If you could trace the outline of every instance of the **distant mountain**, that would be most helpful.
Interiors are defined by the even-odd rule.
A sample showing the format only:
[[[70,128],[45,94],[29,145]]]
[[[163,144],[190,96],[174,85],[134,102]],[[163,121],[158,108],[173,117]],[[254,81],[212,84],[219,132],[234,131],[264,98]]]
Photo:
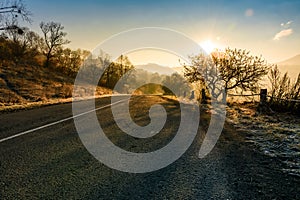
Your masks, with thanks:
[[[300,67],[300,54],[298,55],[297,55],[293,57],[286,60],[282,61],[276,64],[281,65],[299,65]]]
[[[170,75],[176,72],[180,73],[178,71],[178,67],[174,68],[166,67],[168,66],[163,66],[153,63],[147,63],[149,64],[141,65],[136,65],[135,67],[138,69],[142,69],[149,72],[153,73],[157,73],[166,75]]]
[[[173,67],[172,69],[176,71],[178,73],[182,75],[183,75],[184,71],[184,69],[181,65],[181,67]]]
[[[288,72],[289,76],[292,78],[297,78],[297,77],[300,72],[300,54],[285,60],[277,63],[277,64],[279,68],[282,73]]]

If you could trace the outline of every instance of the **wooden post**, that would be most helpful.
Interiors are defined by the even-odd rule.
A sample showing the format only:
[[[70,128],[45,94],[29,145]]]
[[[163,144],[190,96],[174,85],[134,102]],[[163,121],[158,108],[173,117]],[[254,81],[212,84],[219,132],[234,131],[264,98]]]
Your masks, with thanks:
[[[267,103],[267,89],[261,89],[260,94],[260,104],[261,106],[265,106]]]
[[[190,97],[190,101],[191,100],[195,98],[195,94],[193,90]]]
[[[207,104],[205,103],[207,103],[206,98],[206,96],[205,89],[202,89],[201,94],[202,98],[201,99],[201,103]]]

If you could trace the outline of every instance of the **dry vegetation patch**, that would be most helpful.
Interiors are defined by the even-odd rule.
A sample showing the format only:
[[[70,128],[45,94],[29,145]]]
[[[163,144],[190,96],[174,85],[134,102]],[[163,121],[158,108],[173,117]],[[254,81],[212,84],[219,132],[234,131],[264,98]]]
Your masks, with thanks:
[[[12,63],[2,63],[0,66],[0,111],[9,111],[28,108],[37,107],[44,105],[63,103],[72,101],[72,95],[74,78],[69,77],[59,72],[55,71],[50,68],[28,65],[16,65]],[[97,90],[96,96],[101,95],[108,94],[112,94],[111,90],[103,87],[98,87]]]
[[[300,176],[300,117],[289,113],[285,113],[261,114],[257,114],[256,109],[257,105],[253,103],[249,104],[234,104],[227,108],[227,121],[234,125],[237,130],[245,134],[247,142],[252,144],[259,149],[260,152],[268,156],[280,159],[285,164],[285,168],[281,170],[294,175]]]

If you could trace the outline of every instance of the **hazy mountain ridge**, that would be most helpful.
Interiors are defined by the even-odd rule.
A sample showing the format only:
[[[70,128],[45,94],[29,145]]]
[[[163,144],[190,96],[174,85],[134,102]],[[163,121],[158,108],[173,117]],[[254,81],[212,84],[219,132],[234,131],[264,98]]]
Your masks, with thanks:
[[[289,76],[292,78],[297,78],[297,77],[300,72],[300,54],[299,54],[295,56],[285,60],[277,63],[277,64],[279,68],[282,73],[288,72]]]
[[[289,75],[293,78],[297,77],[300,72],[300,54],[298,54],[298,55],[276,63],[274,64],[277,64],[279,68],[282,73],[288,72]],[[147,63],[149,64],[138,65],[134,66],[138,69],[142,69],[149,72],[153,73],[157,73],[165,75],[171,75],[171,74],[176,72],[180,74],[183,74],[183,68],[182,66],[176,67],[172,67],[164,66],[154,63]]]
[[[149,64],[139,65],[135,65],[136,69],[142,69],[149,72],[153,73],[157,73],[165,75],[170,75],[177,72],[178,73],[180,74],[181,72],[182,67],[176,67],[172,68],[167,66],[163,66],[155,63],[147,63]]]
[[[299,66],[298,65],[300,66],[300,54],[299,54],[295,56],[285,60],[277,63],[279,65],[295,65]]]

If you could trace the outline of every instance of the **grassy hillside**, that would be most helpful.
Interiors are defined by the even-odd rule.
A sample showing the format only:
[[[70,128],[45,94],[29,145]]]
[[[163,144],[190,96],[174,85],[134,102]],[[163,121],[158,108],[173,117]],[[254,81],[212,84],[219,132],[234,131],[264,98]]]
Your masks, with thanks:
[[[23,65],[21,64],[17,65],[9,62],[5,63],[0,63],[0,108],[18,105],[33,104],[31,103],[47,104],[53,102],[63,102],[67,100],[71,101],[73,86],[74,78],[69,77],[57,71],[50,68],[46,68],[38,66],[28,65]],[[99,87],[97,90],[99,95],[111,93],[111,90],[104,88]]]

